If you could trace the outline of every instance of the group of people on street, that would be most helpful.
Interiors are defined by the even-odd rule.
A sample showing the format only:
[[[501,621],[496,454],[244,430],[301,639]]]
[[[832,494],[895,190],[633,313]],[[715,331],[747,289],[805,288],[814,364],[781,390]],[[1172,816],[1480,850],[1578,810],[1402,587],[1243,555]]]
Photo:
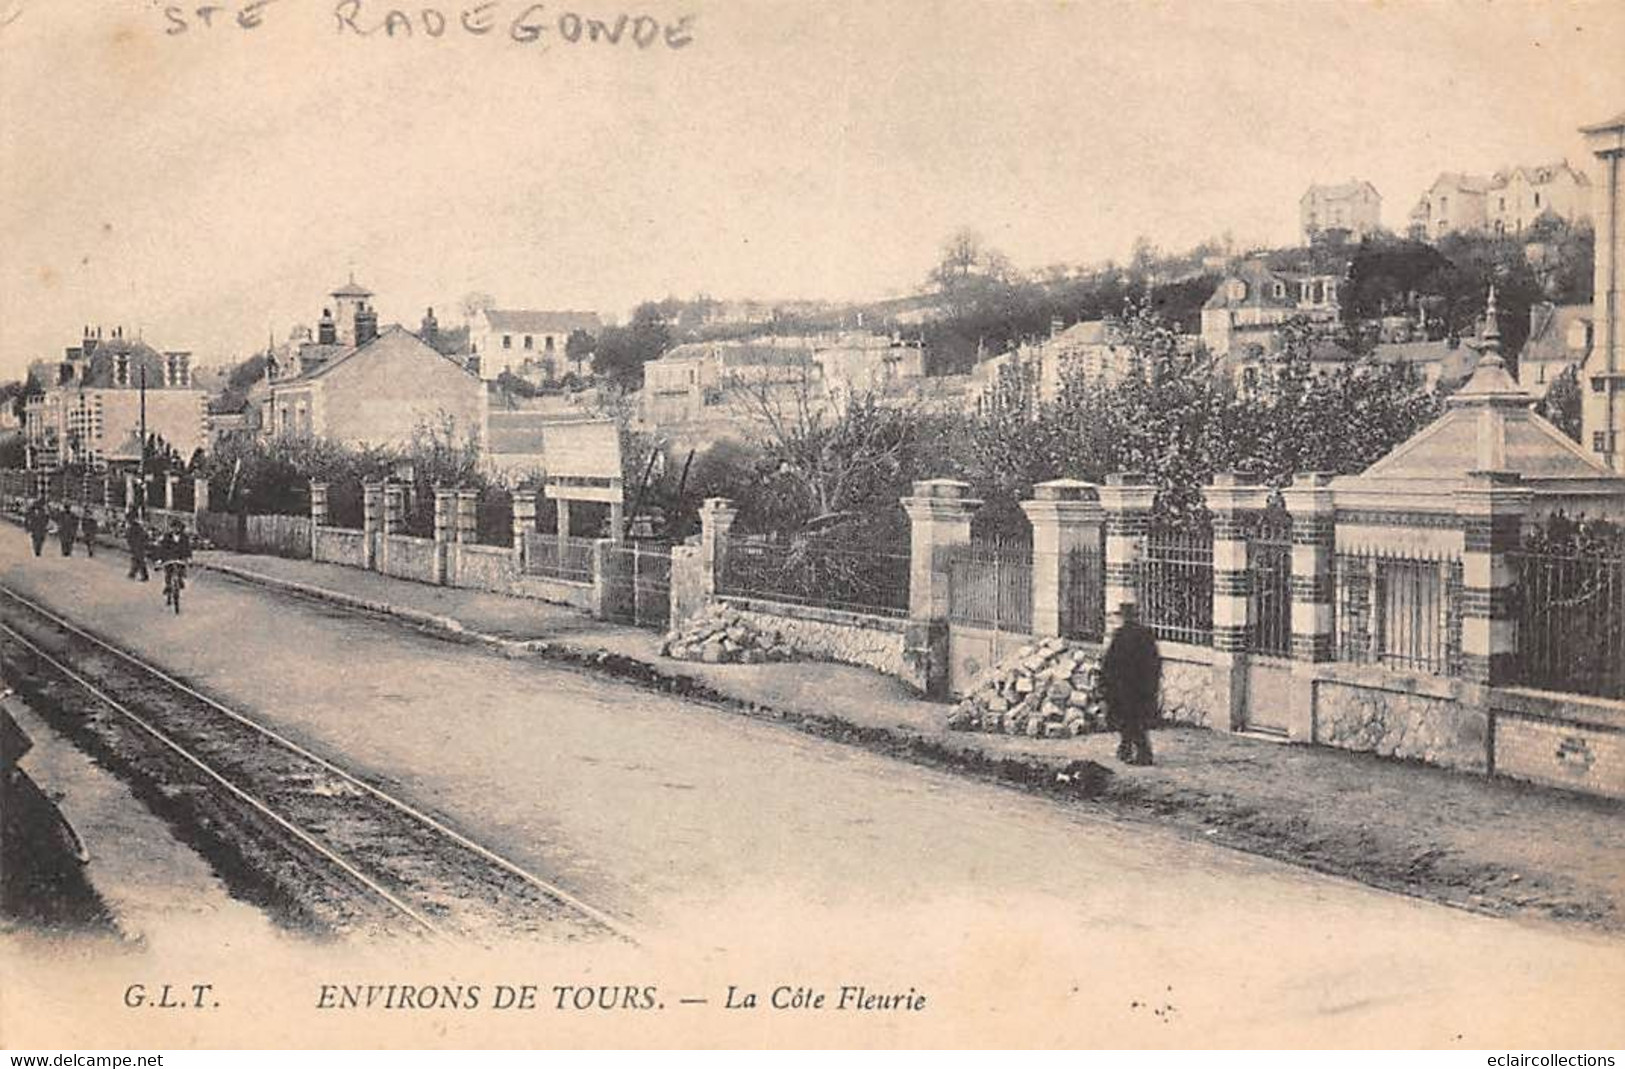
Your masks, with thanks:
[[[82,516],[65,503],[53,514],[44,498],[37,498],[29,507],[25,515],[25,526],[31,537],[34,556],[41,556],[44,545],[54,523],[62,556],[71,556],[76,540],[82,536],[88,556],[94,557],[95,540],[99,532],[99,525],[95,515],[87,510]]]
[[[131,508],[125,517],[124,534],[130,561],[127,578],[144,582],[149,581],[148,558],[164,568],[167,581],[183,575],[185,564],[192,556],[191,540],[181,520],[174,518],[155,543],[139,509]],[[39,557],[54,524],[63,557],[71,556],[75,542],[82,537],[88,556],[93,557],[96,539],[100,532],[96,516],[88,509],[81,514],[66,503],[54,511],[42,496],[34,500],[25,511],[24,524],[31,538],[34,555]]]

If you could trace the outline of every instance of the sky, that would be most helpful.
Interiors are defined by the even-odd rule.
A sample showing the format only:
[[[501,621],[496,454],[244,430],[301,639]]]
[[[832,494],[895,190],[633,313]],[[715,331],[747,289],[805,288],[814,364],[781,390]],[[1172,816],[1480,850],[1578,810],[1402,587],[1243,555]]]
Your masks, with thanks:
[[[268,0],[239,27],[234,0],[206,27],[189,0],[166,11],[167,0],[0,0],[0,380],[75,343],[88,323],[223,364],[318,318],[327,293],[353,275],[375,292],[381,319],[415,325],[431,304],[444,325],[460,322],[463,295],[490,292],[500,306],[595,310],[622,318],[638,300],[668,296],[865,299],[917,289],[949,233],[969,225],[1021,268],[1126,258],[1137,236],[1174,251],[1229,232],[1242,244],[1294,241],[1299,197],[1309,183],[1369,178],[1384,196],[1383,221],[1395,229],[1436,173],[1563,159],[1590,166],[1577,128],[1625,110],[1625,4],[1413,2],[967,2],[960,0],[653,2],[400,1],[414,32],[383,30],[387,5],[369,0]],[[653,44],[590,42],[581,19],[649,18]],[[492,30],[474,35],[459,24],[467,8]]]

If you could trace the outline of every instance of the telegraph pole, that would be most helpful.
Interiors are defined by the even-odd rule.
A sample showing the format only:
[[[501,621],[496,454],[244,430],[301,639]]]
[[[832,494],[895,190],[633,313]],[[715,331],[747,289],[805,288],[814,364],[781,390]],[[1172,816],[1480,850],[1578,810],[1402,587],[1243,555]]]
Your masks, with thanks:
[[[141,515],[143,522],[147,519],[148,451],[146,424],[146,396],[147,374],[144,362],[139,369],[139,409],[140,463],[138,480]]]

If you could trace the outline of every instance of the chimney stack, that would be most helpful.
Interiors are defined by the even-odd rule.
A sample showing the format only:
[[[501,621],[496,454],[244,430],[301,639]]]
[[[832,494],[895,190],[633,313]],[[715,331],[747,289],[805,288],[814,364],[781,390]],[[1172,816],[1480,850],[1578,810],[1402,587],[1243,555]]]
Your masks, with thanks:
[[[337,343],[337,330],[335,321],[330,309],[324,308],[318,324],[317,343],[323,345],[333,345]]]
[[[356,346],[366,345],[378,336],[377,312],[367,304],[363,302],[358,308],[355,316]]]
[[[432,346],[436,342],[438,335],[438,324],[431,305],[427,310],[426,314],[423,318],[420,331],[420,337],[423,342]]]

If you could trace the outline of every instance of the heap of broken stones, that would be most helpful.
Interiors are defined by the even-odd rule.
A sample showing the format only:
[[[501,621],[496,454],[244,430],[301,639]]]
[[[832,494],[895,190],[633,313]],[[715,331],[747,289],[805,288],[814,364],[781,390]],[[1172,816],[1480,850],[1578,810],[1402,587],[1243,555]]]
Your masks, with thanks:
[[[1063,639],[1053,638],[1021,649],[977,678],[968,696],[955,707],[948,720],[949,729],[1023,735],[1039,738],[1061,738],[1108,730],[1099,684],[1097,654],[1068,646]]]
[[[761,628],[730,607],[714,602],[664,639],[661,654],[675,659],[713,663],[732,663],[753,664],[794,659],[794,650],[780,632]]]

